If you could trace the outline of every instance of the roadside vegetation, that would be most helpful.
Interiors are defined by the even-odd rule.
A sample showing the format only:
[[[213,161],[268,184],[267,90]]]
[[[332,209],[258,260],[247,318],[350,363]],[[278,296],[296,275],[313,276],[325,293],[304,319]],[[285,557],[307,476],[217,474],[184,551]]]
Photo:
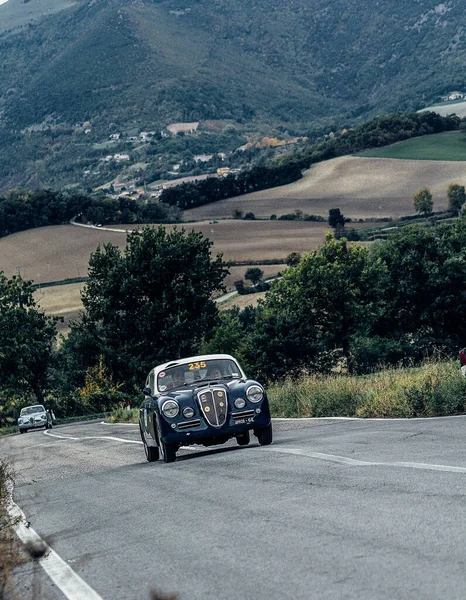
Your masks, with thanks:
[[[443,361],[429,361],[419,367],[387,368],[377,373],[363,376],[351,377],[344,375],[324,376],[314,375],[306,376],[301,379],[272,384],[268,390],[273,417],[370,417],[374,418],[393,417],[405,418],[442,416],[466,413],[466,378],[462,376],[457,362]]]
[[[56,319],[48,317],[35,305],[32,284],[17,277],[0,279],[0,348],[9,348],[9,352],[0,352],[0,426],[14,426],[19,409],[26,404],[45,403],[59,419],[109,412],[126,405],[139,406],[146,374],[153,366],[174,358],[213,352],[235,354],[249,375],[269,385],[305,379],[346,376],[346,386],[356,385],[352,379],[396,367],[417,367],[434,355],[454,359],[466,338],[464,300],[466,293],[466,216],[429,227],[409,225],[366,247],[327,235],[324,245],[309,254],[289,254],[280,279],[273,282],[257,305],[220,311],[211,294],[222,292],[228,269],[221,256],[211,256],[212,243],[200,233],[149,227],[129,233],[124,251],[109,243],[91,255],[88,279],[82,297],[84,311],[71,325],[70,335],[56,347]],[[398,395],[388,396],[386,414],[442,414],[443,407],[406,408]],[[380,399],[372,408],[357,395],[349,395],[346,411],[368,416],[382,411]],[[262,269],[255,266],[244,272],[252,287],[262,280]],[[444,410],[458,412],[459,405],[452,403]]]
[[[7,508],[9,500],[9,487],[12,481],[11,471],[5,462],[0,461],[0,598],[15,597],[14,592],[11,586],[11,575],[14,568],[19,564],[25,561],[25,556],[20,551],[20,544],[13,531],[14,520],[9,516]]]

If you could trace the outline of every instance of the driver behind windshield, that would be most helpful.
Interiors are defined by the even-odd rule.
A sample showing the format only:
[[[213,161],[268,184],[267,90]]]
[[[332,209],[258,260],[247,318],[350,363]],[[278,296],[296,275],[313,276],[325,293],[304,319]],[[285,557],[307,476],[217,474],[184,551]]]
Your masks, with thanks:
[[[220,369],[217,365],[210,365],[208,369],[205,376],[206,379],[219,379],[223,377],[223,376]]]
[[[170,373],[170,374],[172,378],[172,382],[170,387],[173,388],[181,386],[185,384],[185,375],[184,370],[181,366],[177,368],[173,368]]]

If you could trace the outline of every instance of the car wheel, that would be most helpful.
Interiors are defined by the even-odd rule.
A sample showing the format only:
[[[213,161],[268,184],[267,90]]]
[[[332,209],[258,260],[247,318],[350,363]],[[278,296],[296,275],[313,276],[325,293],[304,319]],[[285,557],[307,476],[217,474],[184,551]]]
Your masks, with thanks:
[[[140,428],[140,433],[144,448],[145,455],[148,462],[154,462],[159,460],[159,448],[157,447],[148,446],[147,442],[146,441],[141,429]]]
[[[161,457],[165,463],[170,463],[176,461],[176,454],[178,447],[174,445],[170,444],[166,444],[163,440],[161,436],[161,431],[159,423],[158,418],[156,419],[157,431],[157,435],[159,446],[159,450]]]
[[[258,441],[260,445],[269,445],[271,444],[273,439],[272,428],[272,424],[271,424],[266,427],[258,430],[253,431],[257,437]]]
[[[25,430],[23,429],[18,430],[20,431],[20,434],[24,434],[25,432]]]
[[[236,440],[238,445],[241,446],[247,446],[250,442],[250,434],[249,430],[237,435],[236,436]]]

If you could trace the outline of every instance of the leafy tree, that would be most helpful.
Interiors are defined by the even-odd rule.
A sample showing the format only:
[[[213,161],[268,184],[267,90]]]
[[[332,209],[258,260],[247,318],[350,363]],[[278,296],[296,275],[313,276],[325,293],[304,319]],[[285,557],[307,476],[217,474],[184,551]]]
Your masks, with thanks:
[[[354,336],[362,329],[369,330],[373,316],[377,311],[377,294],[384,271],[379,264],[369,262],[367,249],[348,245],[345,240],[338,241],[328,234],[324,245],[317,251],[303,256],[297,268],[284,271],[283,279],[273,285],[258,313],[257,323],[265,316],[265,333],[273,322],[273,331],[284,335],[283,327],[286,322],[295,329],[287,332],[287,338],[293,337],[297,346],[302,346],[303,351],[296,356],[296,367],[307,369],[311,367],[323,370],[338,363],[339,357],[343,357],[348,372],[353,374],[355,367],[352,346]],[[271,365],[276,365],[270,356]]]
[[[56,318],[47,317],[44,313],[37,308],[34,300],[32,283],[15,276],[10,280],[0,271],[0,388],[13,391],[15,395],[33,395],[36,402],[43,403],[44,396],[49,386],[49,370],[52,359],[52,350],[56,334]]]
[[[241,295],[245,294],[245,290],[246,290],[244,282],[245,281],[241,279],[234,282],[234,284],[235,288],[239,295]]]
[[[453,183],[448,186],[447,190],[448,206],[449,210],[453,212],[459,212],[466,201],[466,197],[465,186]]]
[[[339,208],[335,208],[337,209],[330,209],[329,212],[328,223],[330,227],[336,228],[340,226],[344,227],[345,221],[345,219]]]
[[[252,285],[255,286],[260,282],[262,278],[264,273],[260,268],[256,267],[251,267],[246,270],[244,277],[248,280],[251,281]]]
[[[453,351],[465,343],[466,325],[464,318],[464,308],[466,301],[466,218],[461,218],[452,226],[440,225],[435,228],[427,228],[413,225],[393,234],[386,242],[374,246],[373,258],[384,263],[387,273],[383,302],[385,307],[373,330],[374,335],[399,340],[400,358],[409,357],[419,359],[431,353],[436,346]]]
[[[299,263],[301,260],[301,254],[298,252],[292,252],[286,257],[285,262],[288,267],[296,267]]]
[[[141,384],[150,367],[166,360],[189,356],[198,351],[203,338],[214,326],[217,316],[217,308],[211,297],[214,291],[223,290],[223,279],[228,272],[220,255],[213,259],[210,251],[212,243],[197,232],[174,229],[168,233],[164,227],[154,228],[147,227],[130,233],[127,237],[127,245],[123,255],[117,246],[108,244],[91,254],[88,283],[82,295],[85,312],[80,321],[73,327],[69,337],[63,346],[66,360],[71,360],[81,380],[87,367],[97,365],[101,354],[104,365],[112,375],[115,384],[124,383],[122,391],[130,389],[132,384]]]
[[[426,215],[432,212],[433,208],[433,202],[432,195],[428,187],[421,187],[415,194],[413,198],[414,208],[417,213]]]

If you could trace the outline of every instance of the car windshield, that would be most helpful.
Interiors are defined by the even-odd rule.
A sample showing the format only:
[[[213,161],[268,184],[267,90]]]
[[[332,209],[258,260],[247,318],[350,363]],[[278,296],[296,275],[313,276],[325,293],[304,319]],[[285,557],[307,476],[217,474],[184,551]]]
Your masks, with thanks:
[[[157,389],[162,392],[187,385],[211,381],[221,379],[226,379],[241,378],[242,374],[236,362],[230,359],[206,359],[208,360],[189,362],[167,368],[159,373],[157,379]]]
[[[45,412],[44,406],[40,405],[34,405],[36,406],[31,406],[21,409],[20,415],[22,416],[36,413]]]

